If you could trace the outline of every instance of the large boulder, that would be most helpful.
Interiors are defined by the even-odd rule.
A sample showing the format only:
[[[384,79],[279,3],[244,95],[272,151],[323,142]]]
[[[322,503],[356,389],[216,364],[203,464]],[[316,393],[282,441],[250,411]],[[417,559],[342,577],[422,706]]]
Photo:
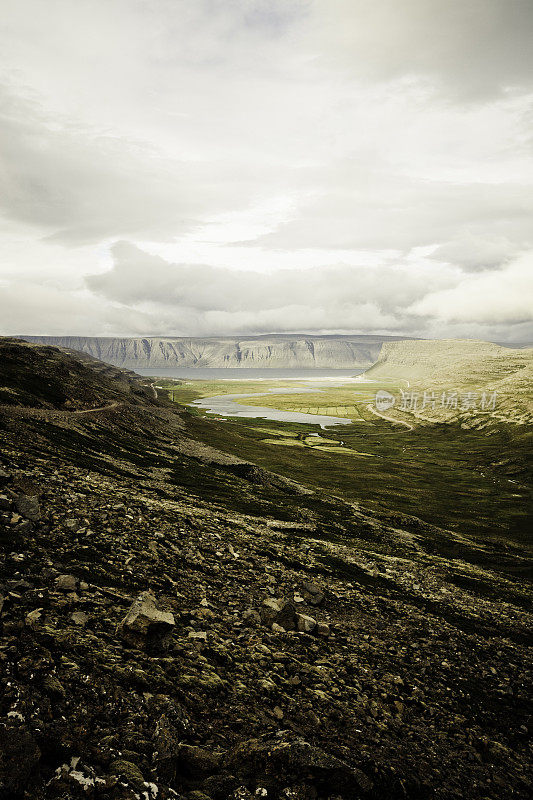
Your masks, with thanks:
[[[39,522],[41,514],[38,498],[32,495],[21,494],[15,501],[15,507],[19,514],[25,518],[33,522]]]
[[[24,725],[14,723],[10,724],[1,723],[0,728],[0,800],[14,800],[25,796],[25,792],[35,779],[38,771],[41,753],[31,734]]]
[[[340,794],[348,800],[364,797],[372,788],[372,781],[358,768],[301,739],[288,742],[250,740],[242,742],[229,755],[227,766],[243,780],[253,778],[257,784],[275,792],[306,788],[309,797],[324,794]]]
[[[157,606],[156,599],[152,592],[145,591],[134,601],[120,625],[120,629],[123,639],[130,645],[144,649],[149,646],[158,645],[164,647],[168,645],[171,633],[175,625],[174,615],[170,612],[160,610]]]
[[[269,627],[275,624],[286,630],[294,630],[296,627],[296,612],[294,604],[288,600],[280,599],[268,598],[263,601],[261,612],[261,618],[263,623]]]

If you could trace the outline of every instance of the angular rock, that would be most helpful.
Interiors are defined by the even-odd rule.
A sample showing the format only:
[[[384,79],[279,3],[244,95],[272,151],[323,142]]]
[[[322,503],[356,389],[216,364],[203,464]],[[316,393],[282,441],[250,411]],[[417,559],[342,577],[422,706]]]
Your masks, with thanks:
[[[261,622],[261,618],[258,612],[254,609],[247,609],[243,614],[243,619],[244,623],[248,626],[255,626]]]
[[[313,582],[305,582],[302,586],[302,592],[303,596],[308,603],[312,605],[317,606],[323,602],[325,595],[323,591],[319,585]]]
[[[142,648],[149,644],[159,644],[163,646],[167,645],[171,633],[175,626],[174,616],[171,612],[161,611],[157,606],[155,597],[149,590],[141,593],[131,606],[126,616],[120,624],[122,638],[129,644]]]
[[[297,629],[302,632],[308,633],[312,633],[315,629],[317,627],[317,623],[315,619],[309,616],[302,614],[297,614],[296,617],[297,625]]]
[[[178,769],[182,774],[195,778],[201,775],[210,775],[218,771],[221,761],[221,756],[201,747],[184,744],[180,744],[177,749],[176,753],[176,757]]]
[[[89,618],[85,612],[81,611],[75,611],[70,616],[71,621],[75,624],[83,627],[86,625]]]
[[[65,697],[66,693],[65,689],[56,676],[52,674],[48,674],[43,681],[43,689],[47,695],[53,698],[57,699],[61,699]]]
[[[41,516],[38,498],[34,496],[22,494],[15,501],[15,506],[20,515],[33,522],[38,522]]]
[[[28,626],[33,628],[40,620],[42,618],[42,614],[43,608],[38,608],[27,613],[25,617],[25,621]]]
[[[285,630],[294,630],[296,626],[296,614],[294,605],[290,601],[281,599],[268,598],[263,601],[261,612],[261,620],[270,628],[274,622]]]
[[[137,765],[124,759],[117,759],[110,764],[110,773],[126,780],[132,787],[138,791],[145,789],[145,782],[142,773]]]
[[[78,579],[74,575],[68,574],[64,574],[58,576],[55,581],[56,588],[60,591],[67,592],[75,592],[77,588],[78,584]]]

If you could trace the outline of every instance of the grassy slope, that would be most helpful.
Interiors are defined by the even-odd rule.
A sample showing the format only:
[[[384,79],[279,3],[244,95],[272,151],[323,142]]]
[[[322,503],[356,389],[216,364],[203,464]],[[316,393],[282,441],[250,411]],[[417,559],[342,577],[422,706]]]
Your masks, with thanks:
[[[374,382],[325,388],[312,394],[273,395],[242,399],[244,404],[350,417],[359,424],[328,432],[328,437],[346,442],[344,448],[320,449],[305,439],[305,432],[317,430],[311,426],[290,426],[256,420],[232,420],[222,424],[197,420],[198,436],[229,452],[235,452],[277,472],[376,508],[412,514],[456,530],[467,528],[476,537],[527,543],[531,524],[528,452],[531,446],[531,425],[508,425],[501,422],[528,422],[530,408],[532,349],[514,350],[483,342],[461,341],[431,342],[415,341],[386,344],[380,361],[364,375]],[[470,412],[444,413],[434,410],[402,415],[404,419],[421,423],[413,433],[376,418],[368,409],[377,388],[385,388],[397,395],[409,382],[411,389],[462,392],[495,389],[498,393],[497,409],[491,416],[490,430],[468,430],[487,423],[487,416]],[[197,397],[230,392],[265,392],[269,386],[282,388],[279,382],[206,383],[196,381],[176,392],[176,401],[187,402]],[[298,434],[300,446],[288,445],[280,431]],[[396,408],[387,413],[403,418]]]
[[[149,379],[142,378],[134,373],[104,364],[80,353],[67,353],[54,347],[27,343],[20,340],[0,338],[0,405],[29,407],[47,409],[84,409],[104,405],[111,402],[130,403],[150,401],[153,395]]]
[[[370,417],[365,407],[373,398],[377,388],[387,389],[397,397],[396,407],[387,413],[397,417],[422,422],[440,422],[459,421],[464,427],[484,425],[488,423],[512,422],[523,426],[533,424],[533,348],[511,349],[486,342],[465,340],[423,341],[390,342],[384,345],[379,361],[364,374],[372,383],[341,387],[327,387],[313,395],[273,395],[269,397],[245,399],[242,403],[252,405],[267,405],[274,408],[349,417],[355,420]],[[400,388],[418,395],[417,408],[403,417],[400,408]],[[443,393],[449,396],[453,391],[458,393],[458,408],[444,408],[439,404]],[[496,391],[496,408],[482,411],[480,407],[483,393],[489,398]],[[476,408],[461,408],[465,393],[472,393]],[[433,394],[437,400],[435,409],[429,404],[422,408],[424,393]]]
[[[378,362],[365,373],[365,377],[378,381],[386,378],[409,380],[411,389],[421,392],[425,390],[439,392],[446,391],[475,392],[480,396],[482,392],[497,392],[497,407],[491,416],[496,420],[529,424],[533,422],[533,402],[532,389],[533,367],[533,348],[515,349],[506,348],[489,342],[465,340],[435,340],[430,341],[395,342],[384,345]],[[426,408],[415,415],[423,419],[444,420],[460,416],[452,411],[430,410]],[[471,413],[470,417],[478,415]]]
[[[319,487],[327,492],[376,510],[416,516],[434,524],[465,532],[477,539],[525,544],[529,543],[532,520],[528,471],[525,465],[527,441],[511,438],[507,428],[494,429],[489,437],[475,430],[465,430],[454,424],[418,427],[412,432],[376,418],[337,430],[328,428],[327,439],[343,441],[346,447],[326,450],[313,446],[281,446],[282,439],[277,430],[294,432],[305,445],[307,433],[321,431],[317,426],[239,419],[222,422],[195,415],[189,421],[194,437],[312,487]]]

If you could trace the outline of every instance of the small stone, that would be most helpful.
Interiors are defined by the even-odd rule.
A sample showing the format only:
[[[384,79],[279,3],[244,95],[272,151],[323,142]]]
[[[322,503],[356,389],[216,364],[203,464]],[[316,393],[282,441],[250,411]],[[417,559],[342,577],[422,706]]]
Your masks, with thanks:
[[[233,791],[233,793],[229,796],[228,800],[254,800],[254,796],[245,786],[241,786]],[[262,796],[261,794],[256,796]]]
[[[321,622],[320,621],[317,625],[317,630],[316,628],[317,635],[325,637],[329,637],[331,632],[330,627],[327,623]]]
[[[284,716],[284,712],[283,711],[279,706],[275,706],[274,710],[273,708],[273,713],[276,719],[281,720],[282,720]]]
[[[247,626],[252,626],[256,625],[261,622],[261,618],[258,612],[254,609],[247,609],[243,614],[243,620]]]
[[[38,623],[42,616],[42,608],[38,608],[28,613],[25,617],[25,621],[28,626],[32,628]]]

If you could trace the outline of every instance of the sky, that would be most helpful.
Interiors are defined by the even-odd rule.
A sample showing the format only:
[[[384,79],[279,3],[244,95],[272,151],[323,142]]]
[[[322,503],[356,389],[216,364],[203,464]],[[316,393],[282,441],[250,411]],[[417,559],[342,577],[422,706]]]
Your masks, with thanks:
[[[209,336],[296,332],[381,334],[490,339],[505,342],[533,342],[533,1],[525,0],[126,0],[0,0],[0,334]]]

